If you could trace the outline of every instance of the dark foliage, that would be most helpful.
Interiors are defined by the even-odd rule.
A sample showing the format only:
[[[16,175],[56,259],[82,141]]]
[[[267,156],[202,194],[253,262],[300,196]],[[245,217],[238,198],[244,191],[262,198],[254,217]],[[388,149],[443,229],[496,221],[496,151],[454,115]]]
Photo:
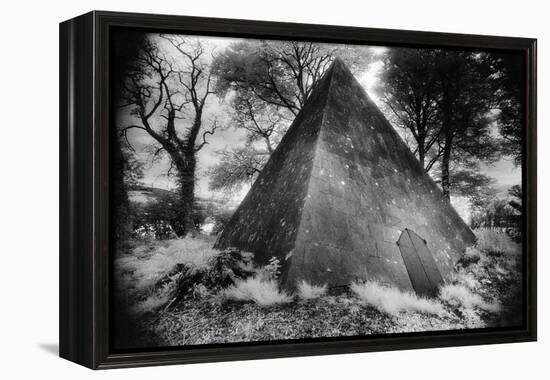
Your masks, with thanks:
[[[508,233],[512,238],[515,242],[521,242],[522,238],[522,233],[523,229],[522,226],[523,202],[521,186],[516,185],[511,188],[507,191],[510,197],[508,204],[514,211],[511,217],[511,221],[512,227],[508,229]]]
[[[180,222],[178,211],[179,204],[178,194],[170,191],[165,191],[158,194],[155,199],[144,204],[133,204],[131,208],[133,217],[132,231],[135,238],[147,238],[152,237],[159,240],[171,239],[177,237],[176,231]],[[192,222],[192,226],[187,231],[191,233],[197,232],[201,227],[207,216],[207,210],[203,209],[198,203],[194,204],[190,218]]]
[[[500,133],[504,139],[502,146],[505,153],[513,157],[516,165],[520,165],[522,156],[521,152],[523,133],[524,101],[524,85],[525,81],[524,64],[523,58],[521,54],[491,53],[491,66],[496,86],[496,106],[500,112],[497,117]]]
[[[451,192],[456,195],[466,197],[469,199],[471,205],[471,209],[476,210],[481,209],[494,200],[496,191],[493,188],[495,181],[491,178],[481,173],[477,169],[477,165],[475,165],[473,169],[463,169],[453,171],[451,178]]]
[[[126,183],[130,172],[138,175],[139,171],[132,170],[135,163],[132,153],[128,148],[128,144],[119,134],[117,129],[112,129],[110,151],[112,166],[110,171],[112,188],[111,201],[114,223],[113,236],[116,243],[121,243],[129,237],[132,231],[132,218],[128,196],[128,188],[130,184]],[[134,60],[138,52],[139,47],[143,39],[143,34],[132,32],[122,32],[118,31],[114,39],[112,69],[114,78],[122,78],[128,70],[132,70]],[[112,90],[114,99],[119,97],[123,91],[122,82],[114,84]]]
[[[521,147],[520,135],[516,132],[521,124],[521,98],[517,95],[519,69],[514,55],[422,49],[391,49],[385,61],[385,69],[382,75],[383,87],[382,96],[397,125],[407,130],[412,136],[411,147],[427,171],[437,168],[440,172],[440,184],[445,195],[449,197],[451,192],[464,193],[486,181],[478,176],[456,171],[463,167],[477,170],[476,166],[480,161],[491,162],[497,160],[504,154],[517,154]],[[493,121],[498,123],[502,138],[493,136]],[[501,110],[497,115],[493,111],[497,108]]]
[[[472,216],[471,223],[472,228],[497,228],[505,230],[514,241],[521,241],[521,191],[519,186],[514,186],[509,191],[510,199],[503,199],[495,200],[487,204],[482,208],[478,209]]]
[[[201,286],[208,292],[215,292],[235,284],[237,281],[245,279],[255,274],[256,270],[253,264],[253,255],[233,248],[230,248],[222,251],[211,259],[205,267],[200,268],[182,263],[178,264],[158,281],[155,286],[156,289],[167,287],[172,289],[171,301],[166,307],[172,307],[187,299],[194,297],[197,286]]]
[[[392,118],[396,125],[409,131],[412,135],[415,141],[413,149],[423,167],[428,171],[437,163],[439,156],[431,152],[432,148],[436,147],[442,131],[440,116],[437,101],[438,94],[436,84],[436,78],[434,74],[434,51],[417,49],[392,49],[387,55],[384,63],[385,69],[380,78],[383,84],[382,91],[382,99],[391,112]]]

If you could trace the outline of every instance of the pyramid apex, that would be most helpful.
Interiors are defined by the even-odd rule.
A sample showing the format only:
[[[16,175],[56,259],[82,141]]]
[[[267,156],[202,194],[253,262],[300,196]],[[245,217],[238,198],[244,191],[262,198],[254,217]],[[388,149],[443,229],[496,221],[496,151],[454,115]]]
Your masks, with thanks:
[[[356,80],[354,76],[351,71],[346,64],[340,57],[336,56],[333,60],[326,72],[324,76],[319,82],[333,82],[333,78],[336,77],[338,78],[337,82],[346,82],[350,83]],[[317,87],[322,87],[321,85]]]
[[[344,61],[339,57],[335,57],[331,65],[330,69],[335,69],[344,70],[348,72],[350,72],[349,68],[348,67]]]
[[[338,56],[334,58],[332,65],[345,65],[344,61]]]

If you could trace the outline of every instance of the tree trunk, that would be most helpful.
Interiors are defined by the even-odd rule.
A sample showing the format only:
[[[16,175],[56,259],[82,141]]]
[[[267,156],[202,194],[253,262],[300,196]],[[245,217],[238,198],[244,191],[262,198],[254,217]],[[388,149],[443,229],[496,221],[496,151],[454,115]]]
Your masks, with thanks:
[[[443,124],[443,132],[444,144],[441,161],[441,184],[444,197],[450,200],[450,174],[449,169],[452,150],[454,128],[453,127],[452,104],[446,86],[443,86],[443,100],[442,104]]]
[[[441,168],[441,183],[443,194],[447,199],[450,199],[450,175],[449,168],[451,156],[452,146],[452,137],[445,135],[445,145],[443,150]]]
[[[184,236],[189,232],[194,230],[193,216],[193,210],[195,201],[194,197],[196,160],[193,150],[183,154],[174,160],[176,163],[178,185],[177,196],[175,207],[175,217],[173,221],[171,221],[171,226],[178,237]]]
[[[424,147],[425,142],[426,141],[422,140],[418,142],[418,158],[423,168],[425,169],[425,153],[426,155],[425,149],[425,145]]]
[[[124,180],[124,173],[127,168],[127,159],[124,155],[118,135],[115,135],[111,147],[111,155],[114,166],[111,179],[114,183],[112,197],[111,201],[115,216],[116,221],[114,230],[115,238],[117,244],[129,238],[133,229],[133,219],[129,201],[127,185]]]

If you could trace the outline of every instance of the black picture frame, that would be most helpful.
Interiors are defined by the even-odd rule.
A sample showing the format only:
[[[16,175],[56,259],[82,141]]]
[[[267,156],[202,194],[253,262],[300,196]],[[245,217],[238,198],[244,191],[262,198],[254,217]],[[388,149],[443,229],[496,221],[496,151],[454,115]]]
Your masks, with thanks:
[[[93,369],[111,368],[329,354],[534,341],[537,335],[536,252],[537,189],[536,168],[536,39],[408,31],[226,19],[94,11],[60,23],[60,356]],[[525,135],[523,140],[524,238],[523,246],[525,306],[524,327],[510,328],[397,334],[367,337],[238,344],[184,348],[152,349],[148,351],[116,353],[110,350],[109,339],[109,126],[110,115],[109,104],[109,36],[112,29],[119,27],[158,31],[219,36],[320,41],[326,42],[394,46],[457,47],[471,49],[493,49],[522,51],[525,57],[526,87]]]

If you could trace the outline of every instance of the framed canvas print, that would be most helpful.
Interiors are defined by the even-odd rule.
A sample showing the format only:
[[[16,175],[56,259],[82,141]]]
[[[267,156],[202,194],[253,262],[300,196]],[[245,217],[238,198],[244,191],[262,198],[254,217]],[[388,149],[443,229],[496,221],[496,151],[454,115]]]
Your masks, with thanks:
[[[536,40],[531,39],[123,13],[92,12],[60,24],[60,355],[91,368],[103,368],[527,341],[536,340]]]

